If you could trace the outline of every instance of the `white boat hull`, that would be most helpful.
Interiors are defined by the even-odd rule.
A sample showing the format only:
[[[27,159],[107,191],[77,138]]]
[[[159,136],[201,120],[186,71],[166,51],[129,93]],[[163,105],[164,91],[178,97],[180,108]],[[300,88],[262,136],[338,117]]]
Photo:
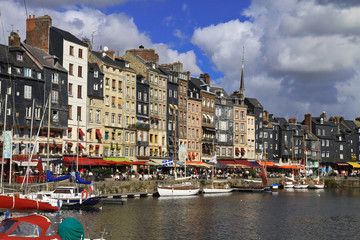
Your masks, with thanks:
[[[309,188],[312,189],[324,189],[325,185],[323,184],[309,184]]]
[[[307,184],[295,184],[294,187],[296,189],[304,189],[308,188],[309,185]]]
[[[204,188],[202,191],[202,192],[207,194],[214,193],[227,193],[232,191],[234,189],[228,188]]]
[[[158,189],[157,189],[160,196],[187,196],[194,195],[198,194],[200,189],[198,188],[191,188],[173,187],[158,187]]]

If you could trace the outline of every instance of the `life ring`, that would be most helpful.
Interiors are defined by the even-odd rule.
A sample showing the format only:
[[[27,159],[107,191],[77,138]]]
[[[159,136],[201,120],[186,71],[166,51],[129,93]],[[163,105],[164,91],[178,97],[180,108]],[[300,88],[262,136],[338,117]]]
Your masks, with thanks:
[[[82,197],[87,198],[89,194],[88,191],[85,190],[81,192],[82,196]]]

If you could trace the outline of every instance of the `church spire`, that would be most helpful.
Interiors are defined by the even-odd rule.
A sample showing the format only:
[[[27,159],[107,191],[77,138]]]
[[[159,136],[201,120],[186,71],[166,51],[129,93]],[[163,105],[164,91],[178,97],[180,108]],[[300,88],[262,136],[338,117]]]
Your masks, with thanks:
[[[241,100],[244,100],[245,98],[245,90],[244,75],[244,48],[243,46],[243,50],[242,65],[241,77],[240,86],[240,90]]]

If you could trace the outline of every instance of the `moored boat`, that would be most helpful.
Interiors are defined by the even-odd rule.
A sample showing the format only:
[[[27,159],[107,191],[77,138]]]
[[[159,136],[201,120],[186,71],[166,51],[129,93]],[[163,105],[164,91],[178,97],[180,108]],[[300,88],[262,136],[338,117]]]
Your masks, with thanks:
[[[309,184],[307,180],[303,179],[299,179],[301,180],[296,181],[294,185],[294,188],[297,189],[304,189],[308,188]]]
[[[213,188],[204,188],[203,187],[202,192],[207,194],[212,193],[227,193],[233,191],[233,189],[231,188],[219,187],[215,187]]]
[[[186,196],[195,195],[199,193],[200,189],[199,187],[189,184],[172,184],[174,185],[164,186],[158,186],[157,189],[160,196]]]
[[[39,201],[12,196],[10,196],[0,195],[0,211],[9,212],[33,212],[37,211],[48,212],[55,212],[59,210],[60,209],[56,206],[52,206],[51,204]]]

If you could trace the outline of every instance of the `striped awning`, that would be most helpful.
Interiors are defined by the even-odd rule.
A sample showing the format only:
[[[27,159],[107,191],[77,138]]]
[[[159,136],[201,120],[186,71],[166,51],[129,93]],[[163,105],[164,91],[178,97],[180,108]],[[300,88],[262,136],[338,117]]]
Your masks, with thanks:
[[[360,168],[360,164],[356,162],[346,162],[349,164],[354,168]]]

